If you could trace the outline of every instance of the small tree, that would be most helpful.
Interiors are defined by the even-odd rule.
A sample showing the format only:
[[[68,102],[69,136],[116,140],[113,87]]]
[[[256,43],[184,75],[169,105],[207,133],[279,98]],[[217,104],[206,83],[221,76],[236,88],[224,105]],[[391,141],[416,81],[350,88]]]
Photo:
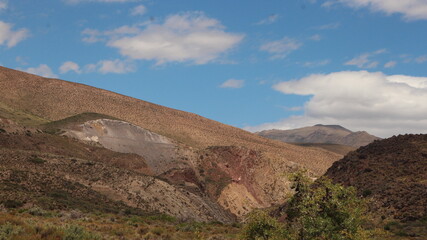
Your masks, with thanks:
[[[294,239],[303,240],[315,240],[319,239],[338,240],[346,240],[363,239],[363,231],[361,226],[365,209],[363,201],[357,197],[355,189],[351,187],[347,188],[337,184],[333,184],[328,178],[321,178],[311,185],[309,180],[301,173],[295,174],[293,187],[295,188],[296,192],[289,202],[286,212],[288,229],[292,232]]]
[[[314,183],[308,178],[306,172],[300,171],[291,175],[290,179],[293,183],[291,187],[295,190],[295,194],[288,202],[285,209],[286,215],[285,223],[281,223],[264,212],[258,210],[250,214],[243,230],[243,239],[256,240],[260,239],[265,240],[280,239],[285,240],[360,240],[367,239],[361,226],[365,209],[365,205],[363,201],[357,197],[355,189],[351,187],[347,188],[337,184],[333,184],[332,181],[326,178],[321,178]]]
[[[243,230],[242,238],[246,240],[276,240],[287,239],[285,228],[283,224],[278,222],[275,218],[269,216],[267,212],[260,210],[253,210],[248,216],[245,224]]]

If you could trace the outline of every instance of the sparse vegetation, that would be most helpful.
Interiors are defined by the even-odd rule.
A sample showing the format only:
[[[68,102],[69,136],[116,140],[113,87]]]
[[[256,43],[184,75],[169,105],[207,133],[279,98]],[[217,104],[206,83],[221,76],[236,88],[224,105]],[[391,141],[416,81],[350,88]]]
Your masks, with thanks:
[[[30,214],[30,209],[23,211],[12,211],[0,213],[0,240],[15,240],[29,239],[33,240],[44,239],[52,240],[56,239],[71,240],[119,239],[174,239],[178,240],[199,239],[216,239],[233,240],[238,238],[239,229],[235,227],[221,224],[211,223],[195,223],[193,222],[176,224],[176,222],[164,221],[163,217],[156,218],[149,216],[135,216],[137,215],[126,216],[115,214],[85,214],[74,218],[72,212],[66,211],[44,211],[44,215],[37,215]]]

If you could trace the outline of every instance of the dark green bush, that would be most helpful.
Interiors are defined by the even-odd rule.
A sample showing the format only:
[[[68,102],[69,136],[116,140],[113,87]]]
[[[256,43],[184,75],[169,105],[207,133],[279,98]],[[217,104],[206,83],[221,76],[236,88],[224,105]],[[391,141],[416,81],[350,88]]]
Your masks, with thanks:
[[[2,202],[5,207],[8,208],[18,208],[23,206],[24,204],[23,202],[15,200],[6,200]]]
[[[46,162],[47,161],[37,156],[34,155],[32,156],[27,160],[35,164],[42,164]]]

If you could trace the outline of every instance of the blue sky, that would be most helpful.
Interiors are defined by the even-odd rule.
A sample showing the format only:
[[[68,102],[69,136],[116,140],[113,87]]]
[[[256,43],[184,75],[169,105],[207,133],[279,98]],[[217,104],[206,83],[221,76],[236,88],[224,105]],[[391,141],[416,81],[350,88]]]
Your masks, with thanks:
[[[363,130],[384,137],[395,134],[426,132],[427,120],[427,0],[286,0],[253,1],[249,0],[222,1],[180,0],[0,0],[0,65],[37,74],[86,84],[166,106],[195,113],[221,122],[252,131],[274,128],[285,129],[318,124],[339,124],[352,130]]]

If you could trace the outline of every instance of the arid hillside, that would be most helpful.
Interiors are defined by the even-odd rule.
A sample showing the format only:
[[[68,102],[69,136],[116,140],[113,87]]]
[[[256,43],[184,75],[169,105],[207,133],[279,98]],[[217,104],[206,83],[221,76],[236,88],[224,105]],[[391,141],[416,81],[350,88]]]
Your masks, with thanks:
[[[411,221],[425,219],[427,214],[427,135],[400,135],[387,139],[376,141],[349,154],[341,160],[334,163],[325,175],[334,181],[343,185],[356,187],[360,194],[370,199],[370,207],[377,217],[388,218],[393,218],[402,221]]]
[[[379,138],[362,131],[357,132],[353,132],[345,128],[338,125],[323,125],[319,124],[314,126],[295,129],[287,130],[280,130],[274,129],[270,130],[266,130],[256,133],[259,135],[268,138],[290,143],[305,143],[328,144],[336,144],[354,147],[357,148],[366,145]]]
[[[201,148],[212,146],[243,146],[255,150],[262,151],[272,159],[279,161],[292,162],[306,167],[317,174],[322,174],[335,161],[339,159],[340,155],[316,149],[309,149],[291,145],[267,139],[234,127],[210,120],[194,114],[172,109],[100,89],[80,84],[54,79],[45,78],[6,68],[0,66],[0,101],[5,107],[31,114],[48,121],[58,120],[85,112],[93,112],[107,115],[121,119],[156,133],[170,138],[176,141],[192,147]]]

